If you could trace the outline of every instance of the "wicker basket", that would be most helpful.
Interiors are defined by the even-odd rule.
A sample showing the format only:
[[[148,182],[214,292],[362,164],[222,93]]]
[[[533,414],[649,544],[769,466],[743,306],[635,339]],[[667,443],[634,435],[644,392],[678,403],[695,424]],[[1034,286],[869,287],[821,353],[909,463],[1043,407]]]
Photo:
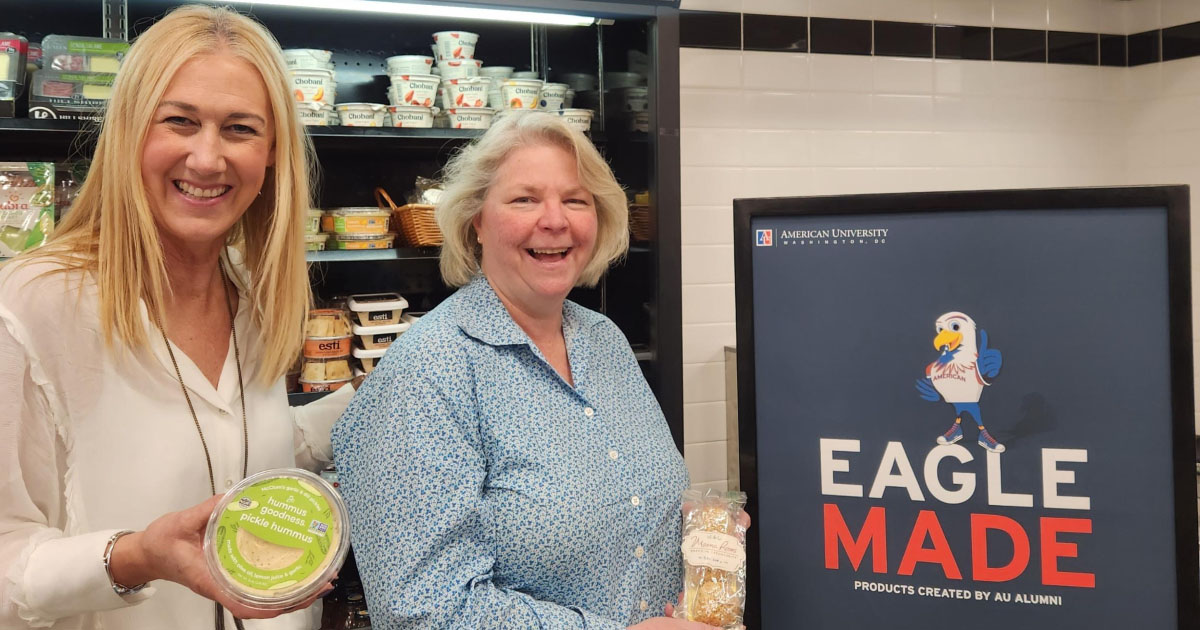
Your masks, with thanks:
[[[651,240],[650,217],[649,206],[634,204],[629,206],[629,228],[633,242],[647,242]]]
[[[408,204],[397,207],[384,188],[375,188],[375,195],[380,208],[391,211],[393,228],[397,230],[405,244],[415,247],[434,247],[442,245],[444,238],[437,225],[434,215],[434,206],[430,204]]]

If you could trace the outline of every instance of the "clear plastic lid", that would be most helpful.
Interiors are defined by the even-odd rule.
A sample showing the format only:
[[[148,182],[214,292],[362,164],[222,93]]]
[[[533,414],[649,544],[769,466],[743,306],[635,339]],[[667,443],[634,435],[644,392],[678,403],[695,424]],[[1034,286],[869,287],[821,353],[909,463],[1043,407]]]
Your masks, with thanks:
[[[397,293],[376,293],[374,294],[365,294],[351,295],[348,300],[347,305],[350,310],[359,312],[403,309],[408,307],[408,301]]]
[[[239,603],[262,610],[277,610],[295,606],[321,590],[340,569],[349,548],[349,522],[345,503],[335,489],[319,476],[301,469],[282,468],[264,471],[250,476],[226,493],[218,503],[209,519],[203,541],[203,552],[208,569],[218,587]]]
[[[378,207],[369,206],[367,207],[345,207],[328,210],[326,213],[332,216],[353,217],[390,217],[391,213]]]

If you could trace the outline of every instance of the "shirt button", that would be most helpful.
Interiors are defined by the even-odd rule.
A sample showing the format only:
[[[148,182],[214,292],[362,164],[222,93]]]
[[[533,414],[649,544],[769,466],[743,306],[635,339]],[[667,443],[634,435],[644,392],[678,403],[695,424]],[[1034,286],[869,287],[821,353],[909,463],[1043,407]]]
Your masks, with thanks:
[[[634,553],[635,557],[639,558],[643,557],[645,552],[643,546],[640,545],[635,548]]]
[[[233,481],[230,479],[226,479],[225,482],[225,487],[226,489],[230,489],[233,485]]]
[[[590,407],[585,407],[584,412],[585,416],[589,418],[593,417],[595,413],[594,409]]]
[[[614,449],[608,451],[608,457],[612,460],[617,460],[619,456],[618,452]]]
[[[631,500],[631,504],[634,506],[639,506],[640,504],[640,499],[637,495],[633,495],[630,500]]]
[[[644,600],[640,601],[639,606],[640,610],[644,611],[648,609],[648,602]]]

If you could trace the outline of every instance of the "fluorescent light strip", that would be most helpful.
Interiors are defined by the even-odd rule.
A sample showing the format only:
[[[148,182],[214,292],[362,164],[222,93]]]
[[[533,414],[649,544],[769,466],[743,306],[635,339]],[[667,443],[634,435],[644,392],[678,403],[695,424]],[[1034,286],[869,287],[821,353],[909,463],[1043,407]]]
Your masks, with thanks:
[[[389,2],[381,0],[339,0],[335,3],[328,0],[226,0],[242,4],[279,6],[300,8],[433,17],[527,23],[569,26],[589,26],[596,22],[595,18],[584,16],[565,14],[441,5]]]

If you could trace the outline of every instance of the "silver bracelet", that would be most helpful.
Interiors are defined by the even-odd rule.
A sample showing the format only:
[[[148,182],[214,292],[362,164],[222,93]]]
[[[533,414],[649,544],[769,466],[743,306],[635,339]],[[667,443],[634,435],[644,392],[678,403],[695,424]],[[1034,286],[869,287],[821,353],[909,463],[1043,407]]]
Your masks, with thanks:
[[[117,532],[111,536],[107,542],[102,558],[103,565],[106,573],[114,592],[119,596],[124,596],[137,593],[143,589],[148,583],[144,583],[133,587],[127,587],[116,582],[113,577],[111,570],[111,555],[117,541],[121,537],[125,535],[135,533],[130,530],[123,530]]]

